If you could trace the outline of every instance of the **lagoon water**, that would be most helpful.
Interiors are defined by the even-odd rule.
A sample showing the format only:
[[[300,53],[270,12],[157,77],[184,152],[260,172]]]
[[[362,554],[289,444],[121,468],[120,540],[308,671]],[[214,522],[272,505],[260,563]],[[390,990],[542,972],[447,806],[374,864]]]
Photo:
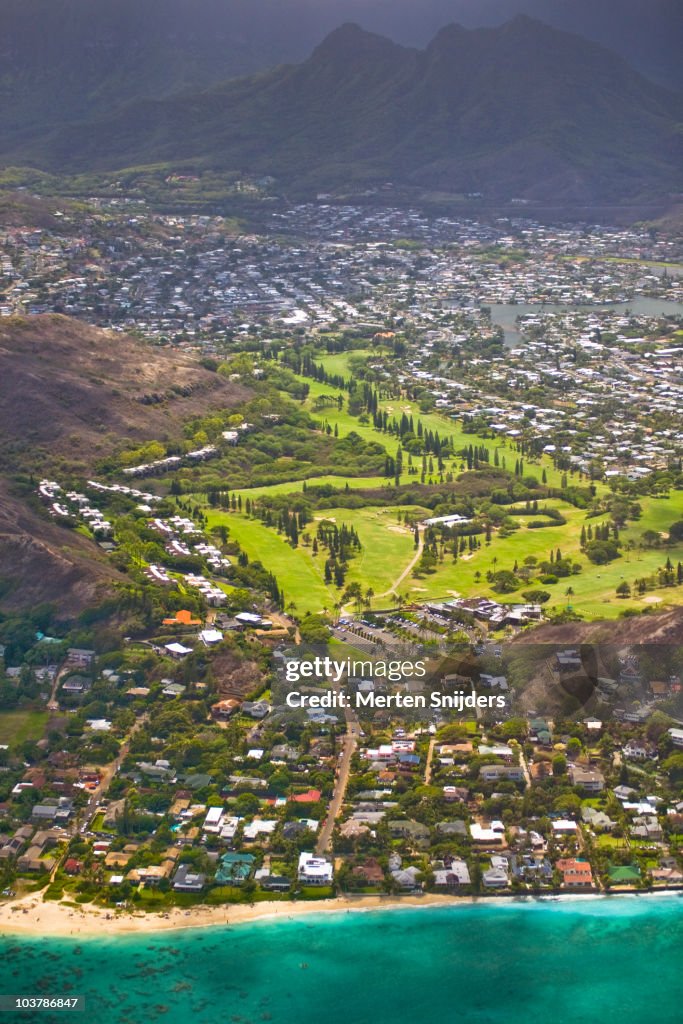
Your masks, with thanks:
[[[628,301],[586,305],[578,304],[555,304],[551,303],[541,304],[518,304],[490,303],[491,317],[493,323],[503,328],[505,344],[508,348],[517,347],[524,344],[524,337],[520,331],[517,322],[518,317],[529,315],[537,316],[554,313],[569,313],[581,311],[596,313],[603,311],[618,313],[656,317],[665,316],[683,316],[683,303],[672,300],[637,296]]]
[[[0,940],[0,994],[78,994],[86,997],[86,1013],[12,1013],[9,1021],[86,1021],[101,1024],[250,1024],[265,1021],[281,1024],[539,1024],[679,1024],[683,1016],[683,900],[676,898],[620,898],[399,909],[367,913],[318,914],[236,926],[83,939],[30,939],[5,936]]]

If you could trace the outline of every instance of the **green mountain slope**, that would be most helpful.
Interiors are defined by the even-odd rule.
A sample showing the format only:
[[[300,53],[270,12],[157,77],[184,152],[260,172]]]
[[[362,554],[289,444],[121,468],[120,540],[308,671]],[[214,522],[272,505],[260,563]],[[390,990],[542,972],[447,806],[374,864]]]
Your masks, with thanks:
[[[4,160],[61,171],[106,170],[156,162],[194,161],[197,166],[273,175],[280,184],[305,190],[359,182],[391,181],[459,192],[479,191],[494,197],[550,198],[562,194],[565,200],[616,199],[666,194],[680,190],[682,100],[639,76],[622,59],[596,45],[523,16],[497,28],[468,31],[457,25],[442,29],[424,52],[403,47],[349,24],[330,34],[305,63],[226,83],[211,90],[160,101],[133,103],[112,117],[59,130],[26,146],[9,146]]]

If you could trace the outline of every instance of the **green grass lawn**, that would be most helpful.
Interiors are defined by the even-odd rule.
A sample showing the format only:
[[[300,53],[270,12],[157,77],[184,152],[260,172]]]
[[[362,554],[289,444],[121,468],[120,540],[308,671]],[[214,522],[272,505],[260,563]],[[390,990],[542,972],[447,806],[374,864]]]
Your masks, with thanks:
[[[416,579],[411,573],[398,588],[402,594],[417,601],[454,596],[486,595],[505,603],[520,603],[523,589],[536,589],[536,582],[509,595],[497,594],[486,581],[486,572],[513,568],[515,560],[520,566],[529,554],[542,561],[557,549],[581,563],[583,572],[542,587],[552,594],[546,608],[560,610],[568,605],[587,618],[615,618],[626,608],[642,609],[661,604],[683,603],[683,587],[663,588],[625,599],[616,597],[616,587],[625,580],[632,584],[635,579],[654,573],[670,556],[674,564],[683,558],[683,543],[669,548],[627,550],[627,541],[638,542],[645,529],[665,532],[672,521],[683,517],[683,492],[674,492],[666,499],[643,498],[641,519],[622,532],[622,556],[606,566],[593,565],[580,550],[581,525],[602,523],[607,517],[586,518],[585,512],[561,501],[552,501],[568,522],[530,531],[527,522],[541,518],[537,512],[515,517],[521,529],[504,539],[494,532],[491,544],[459,558],[456,564],[448,553],[432,574]],[[252,560],[260,560],[272,571],[299,613],[332,609],[341,592],[324,582],[324,557],[313,558],[309,547],[291,548],[284,538],[257,521],[238,514],[208,510],[209,528],[223,521]],[[362,553],[350,562],[347,583],[359,581],[364,590],[371,587],[377,597],[387,591],[413,557],[413,537],[398,524],[397,508],[367,508],[359,510],[333,509],[321,511],[316,515],[355,526],[363,545]],[[296,487],[286,483],[242,493],[285,493],[301,489],[301,480]],[[569,586],[574,594],[565,594]]]
[[[295,493],[303,491],[304,482],[309,487],[331,485],[338,488],[345,488],[347,484],[350,489],[369,488],[380,488],[394,483],[386,477],[373,476],[365,477],[348,477],[341,475],[323,475],[318,477],[307,477],[305,481],[303,479],[259,487],[247,488],[240,489],[229,493],[241,494],[243,498],[247,497],[257,499],[263,496]],[[414,477],[409,477],[405,471],[401,479],[401,483],[406,483],[410,480],[414,481]]]
[[[8,744],[12,750],[20,747],[25,741],[37,741],[43,737],[49,717],[47,710],[21,710],[0,712],[0,744]]]
[[[607,834],[601,834],[596,837],[596,843],[599,848],[608,849],[625,849],[628,845],[626,838],[617,838]]]
[[[541,587],[552,594],[545,608],[558,611],[568,606],[588,619],[615,618],[625,610],[683,603],[683,587],[663,588],[625,599],[616,597],[616,587],[625,580],[633,587],[634,579],[652,575],[670,556],[674,564],[683,558],[683,543],[670,548],[641,549],[640,538],[647,529],[665,534],[673,521],[683,518],[683,492],[677,491],[664,498],[641,498],[642,517],[621,532],[622,556],[606,566],[594,566],[579,549],[582,525],[604,523],[606,516],[588,519],[585,512],[559,500],[548,501],[565,516],[568,522],[530,531],[528,521],[541,518],[540,512],[515,517],[521,529],[504,539],[494,532],[492,543],[471,554],[465,553],[455,564],[448,553],[432,574],[419,578],[408,576],[398,588],[403,595],[417,601],[454,596],[489,596],[507,604],[523,601],[522,590]],[[312,558],[310,551],[302,546],[295,550],[277,533],[246,517],[208,510],[209,527],[224,521],[252,560],[261,560],[276,576],[288,599],[296,604],[298,613],[331,609],[339,598],[339,590],[324,583],[324,557]],[[362,554],[351,562],[347,582],[360,582],[364,590],[371,587],[377,596],[386,593],[412,558],[412,537],[398,529],[396,510],[369,508],[358,510],[330,510],[320,514],[355,526],[363,544]],[[529,554],[542,561],[559,547],[562,554],[582,563],[582,572],[549,586],[532,583],[507,596],[494,592],[486,581],[486,572],[521,566]],[[397,419],[404,412],[422,420],[423,426],[451,438],[456,448],[483,443],[491,453],[497,448],[501,464],[504,457],[509,470],[519,455],[507,441],[486,439],[464,433],[460,423],[439,413],[421,414],[417,405],[400,399],[380,404]],[[381,442],[392,454],[398,441],[335,406],[315,414],[311,407],[317,395],[338,393],[335,388],[302,377],[311,389],[305,406],[317,420],[339,426],[340,437],[354,431],[368,442]],[[353,488],[380,487],[388,482],[386,478],[327,475],[307,480],[307,485],[328,484]],[[240,490],[243,498],[302,491],[303,479],[265,487]],[[554,468],[550,459],[544,456],[536,465],[526,462],[526,473],[540,478],[544,468],[549,485],[559,486],[563,474]],[[330,372],[348,374],[348,362],[352,355],[372,355],[367,349],[318,358]],[[462,470],[460,458],[449,460],[446,469],[456,475]],[[407,458],[401,484],[414,483],[420,478],[407,473]],[[598,493],[607,493],[604,485],[598,484]]]
[[[471,554],[466,553],[456,564],[448,554],[433,574],[418,579],[408,578],[400,589],[407,596],[416,599],[485,595],[504,603],[517,603],[524,600],[522,590],[540,587],[552,595],[545,608],[560,610],[568,605],[588,618],[615,618],[626,608],[643,609],[653,605],[683,603],[683,587],[663,588],[625,599],[616,596],[616,587],[625,580],[632,584],[634,579],[650,575],[664,564],[668,555],[674,563],[683,559],[683,543],[667,548],[628,551],[625,547],[621,557],[606,565],[593,565],[579,549],[582,524],[604,522],[606,517],[585,520],[585,512],[562,502],[553,501],[552,505],[561,511],[568,523],[534,530],[527,529],[527,522],[540,517],[534,514],[516,517],[521,529],[507,538],[501,538],[494,532],[491,544]],[[533,555],[540,561],[548,558],[550,550],[559,548],[563,554],[581,563],[583,571],[549,586],[532,583],[509,595],[497,594],[486,581],[486,572],[512,568],[516,560],[520,566],[528,555]],[[683,492],[673,492],[669,499],[643,499],[643,518],[622,533],[622,541],[638,540],[645,529],[663,529],[683,514]],[[573,595],[565,595],[568,587],[572,587]]]
[[[308,611],[319,612],[326,608],[331,612],[342,591],[324,581],[324,548],[314,557],[310,548],[301,544],[295,549],[277,532],[258,521],[239,514],[207,510],[209,528],[223,522],[229,526],[230,534],[248,554],[251,560],[260,560],[274,573],[285,592],[287,603],[294,601],[299,615]],[[414,556],[413,534],[398,523],[397,509],[368,507],[360,510],[330,509],[316,513],[316,519],[332,519],[339,525],[345,523],[355,528],[361,540],[362,550],[350,561],[346,584],[359,581],[364,589],[372,588],[377,598],[389,589]],[[314,536],[315,520],[307,530]]]

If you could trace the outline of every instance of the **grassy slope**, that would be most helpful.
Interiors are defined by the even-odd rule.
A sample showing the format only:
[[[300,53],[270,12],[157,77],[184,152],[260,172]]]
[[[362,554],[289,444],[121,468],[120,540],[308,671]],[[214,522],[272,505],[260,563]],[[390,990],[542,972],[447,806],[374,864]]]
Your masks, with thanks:
[[[583,512],[561,502],[552,502],[568,520],[567,524],[532,530],[526,529],[526,522],[539,516],[518,517],[520,529],[509,537],[501,539],[494,534],[490,547],[484,546],[470,557],[460,558],[455,565],[448,554],[434,574],[418,579],[407,580],[401,590],[415,598],[446,597],[453,593],[463,596],[486,595],[502,602],[518,602],[523,599],[520,590],[510,595],[497,595],[487,584],[485,577],[488,570],[512,569],[516,559],[521,566],[525,557],[533,555],[542,560],[548,557],[550,550],[559,547],[563,555],[573,557],[582,564],[584,570],[578,575],[562,579],[556,584],[545,587],[552,595],[547,607],[560,609],[571,603],[572,608],[589,618],[615,617],[626,607],[643,608],[653,603],[651,598],[659,596],[664,602],[683,603],[683,588],[667,588],[649,592],[642,598],[619,599],[614,592],[623,579],[631,583],[636,578],[648,575],[664,564],[668,553],[674,563],[683,559],[683,543],[667,549],[624,551],[623,556],[606,566],[592,565],[580,551],[580,531],[586,517]],[[683,514],[683,493],[677,492],[667,501],[643,500],[643,515],[640,521],[621,533],[623,541],[637,540],[643,531],[669,522]],[[594,525],[606,519],[599,517],[589,521]],[[570,586],[575,593],[568,597],[565,593]],[[473,576],[477,571],[482,575],[478,582]],[[533,583],[528,586],[535,590],[539,585]]]
[[[310,477],[305,480],[298,480],[259,487],[238,489],[233,493],[242,495],[243,497],[258,498],[268,495],[290,494],[303,491],[304,481],[307,487],[321,486],[329,484],[341,489],[347,485],[351,489],[381,487],[387,485],[390,481],[385,477],[347,477],[339,475],[325,475],[317,477]],[[402,483],[407,483],[410,479],[406,473],[402,474]]]
[[[301,544],[294,550],[282,536],[257,521],[239,514],[208,511],[209,527],[223,522],[229,526],[231,538],[237,540],[252,560],[260,560],[272,571],[285,591],[287,603],[294,601],[299,614],[309,611],[332,610],[342,591],[324,581],[325,556],[322,548],[317,556],[313,556],[310,549]],[[365,590],[369,587],[378,595],[389,589],[393,582],[410,562],[414,553],[413,538],[410,532],[399,526],[395,508],[368,508],[360,510],[332,509],[318,513],[319,518],[333,519],[339,526],[344,522],[355,527],[361,540],[362,550],[349,564],[347,584],[358,580]],[[313,523],[308,531],[313,535],[315,528]]]
[[[622,557],[607,566],[593,566],[580,551],[580,526],[590,521],[594,526],[606,517],[586,520],[584,512],[554,499],[551,504],[562,511],[568,523],[539,530],[526,529],[527,522],[540,516],[519,517],[520,530],[503,540],[494,533],[492,544],[454,563],[448,554],[433,574],[419,579],[408,577],[399,588],[402,593],[416,599],[485,595],[513,603],[523,600],[520,590],[511,595],[497,595],[484,579],[488,570],[511,569],[516,559],[521,566],[525,557],[533,554],[541,561],[559,546],[563,554],[582,562],[583,572],[548,587],[552,595],[547,607],[563,608],[568,604],[588,618],[615,617],[626,608],[645,608],[659,598],[664,603],[683,603],[683,588],[666,588],[625,600],[616,597],[615,590],[620,582],[648,575],[664,564],[668,553],[674,563],[683,559],[683,543],[670,549],[623,551]],[[258,558],[275,573],[289,600],[296,602],[298,613],[332,608],[340,592],[324,583],[322,558],[312,559],[309,548],[294,549],[273,531],[246,517],[209,512],[211,526],[224,520],[252,559]],[[396,510],[368,508],[354,511],[334,509],[319,513],[355,525],[363,544],[363,553],[352,561],[347,581],[356,581],[382,595],[413,557],[412,539],[409,534],[396,532]],[[511,445],[465,434],[459,424],[438,413],[421,414],[415,404],[384,401],[382,406],[399,417],[402,410],[420,417],[424,426],[452,438],[456,447],[482,443],[492,452],[497,446],[511,468],[518,455]],[[624,543],[638,540],[646,529],[665,533],[672,521],[683,517],[683,492],[672,492],[668,499],[642,498],[643,516],[620,534]],[[380,441],[392,452],[394,440],[335,407],[317,414],[310,409],[317,395],[337,393],[332,387],[306,379],[311,391],[305,405],[314,417],[338,425],[340,437],[354,430],[367,441]],[[268,487],[241,490],[242,495],[283,494],[302,490],[302,480]],[[348,374],[348,356],[370,354],[360,350],[322,358],[329,372]],[[536,466],[527,462],[528,472],[540,478],[541,468],[545,468],[549,484],[559,486],[562,475],[545,456]],[[386,484],[384,477],[349,478],[349,488]],[[307,480],[308,485],[330,483],[343,486],[348,480],[341,476],[324,476]],[[400,482],[406,484],[420,479],[404,473]],[[455,472],[461,471],[459,458],[447,466]],[[569,585],[575,591],[570,597],[564,593]]]
[[[0,744],[7,744],[14,750],[18,749],[26,740],[40,740],[44,734],[49,715],[47,711],[26,710],[8,711],[0,713]]]

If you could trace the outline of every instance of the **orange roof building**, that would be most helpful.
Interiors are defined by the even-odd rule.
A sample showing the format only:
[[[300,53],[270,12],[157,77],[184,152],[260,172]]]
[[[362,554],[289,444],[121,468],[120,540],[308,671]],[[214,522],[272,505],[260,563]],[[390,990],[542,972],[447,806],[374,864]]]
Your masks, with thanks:
[[[556,866],[563,876],[563,885],[567,887],[593,887],[593,878],[590,864],[586,861],[577,860],[572,858],[563,858],[556,861]]]
[[[193,618],[192,613],[187,610],[179,610],[176,614],[174,618],[168,618],[163,620],[163,625],[172,626],[197,626],[202,624],[201,620]]]
[[[321,800],[321,791],[316,789],[309,789],[307,792],[295,795],[290,798],[293,802],[302,803],[315,803]]]

